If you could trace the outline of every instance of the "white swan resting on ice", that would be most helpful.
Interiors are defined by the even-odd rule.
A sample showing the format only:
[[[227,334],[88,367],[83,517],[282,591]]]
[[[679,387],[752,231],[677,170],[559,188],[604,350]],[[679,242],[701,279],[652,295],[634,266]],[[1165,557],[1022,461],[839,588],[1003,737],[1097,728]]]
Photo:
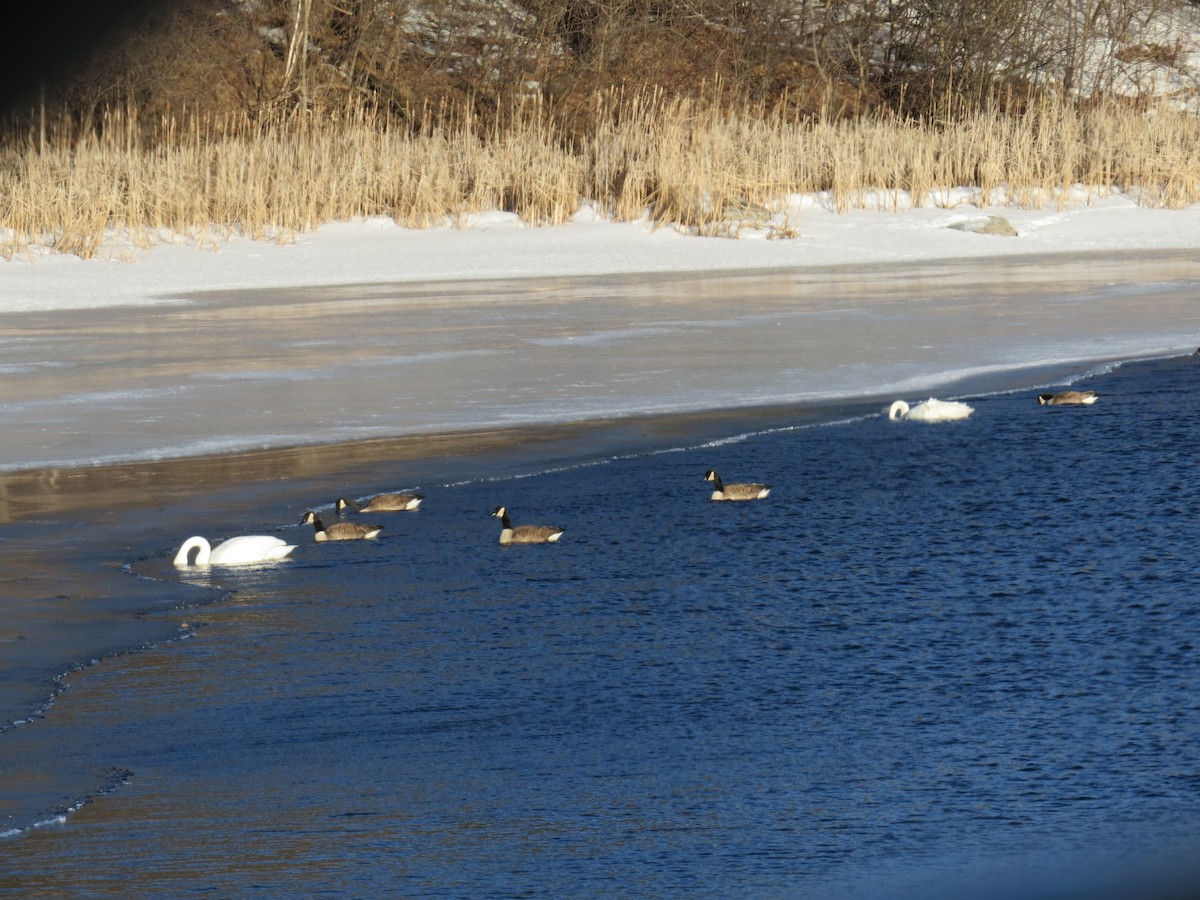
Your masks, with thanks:
[[[174,564],[179,567],[211,565],[233,565],[258,563],[280,559],[289,555],[296,547],[277,537],[266,535],[247,535],[230,538],[213,548],[203,536],[193,536],[184,543],[174,558]],[[197,550],[195,561],[191,563],[189,556],[193,550]]]
[[[897,400],[890,406],[889,419],[896,420],[901,419],[926,422],[938,422],[964,419],[972,414],[974,408],[960,401],[942,401],[934,398],[930,398],[912,407],[902,400]]]

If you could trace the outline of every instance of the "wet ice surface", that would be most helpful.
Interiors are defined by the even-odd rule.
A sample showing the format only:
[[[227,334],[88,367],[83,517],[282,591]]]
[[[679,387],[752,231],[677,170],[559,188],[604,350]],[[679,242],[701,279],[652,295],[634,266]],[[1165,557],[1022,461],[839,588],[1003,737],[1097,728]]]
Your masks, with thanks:
[[[877,394],[917,397],[955,379],[1028,366],[1177,352],[1200,336],[1200,307],[1194,301],[1200,266],[1183,255],[1027,258],[983,262],[698,276],[669,275],[240,291],[173,298],[159,306],[9,315],[0,320],[0,412],[6,424],[0,469],[91,464],[441,431],[583,420],[617,415],[772,404]]]

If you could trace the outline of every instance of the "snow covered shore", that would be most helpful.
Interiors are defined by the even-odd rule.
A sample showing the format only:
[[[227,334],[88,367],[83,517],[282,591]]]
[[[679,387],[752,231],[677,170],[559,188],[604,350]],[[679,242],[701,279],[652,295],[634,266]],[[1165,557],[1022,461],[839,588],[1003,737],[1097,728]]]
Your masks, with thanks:
[[[876,208],[836,214],[822,196],[796,197],[772,219],[742,228],[738,239],[697,237],[640,223],[613,224],[586,207],[567,225],[533,228],[504,213],[491,213],[455,226],[426,230],[404,229],[385,219],[330,224],[280,243],[207,235],[194,240],[165,235],[160,243],[141,250],[114,238],[96,260],[45,253],[0,262],[0,313],[153,304],[195,291],[403,282],[867,265],[962,259],[966,269],[972,259],[1031,254],[1200,249],[1200,206],[1177,210],[1140,208],[1132,197],[1118,194],[1100,197],[1081,189],[1071,206],[1029,210],[1010,207],[982,208],[972,205],[972,191],[949,192],[937,208],[907,208],[907,197],[876,197]],[[959,228],[982,224],[991,215],[1005,218],[1017,235],[981,234]]]

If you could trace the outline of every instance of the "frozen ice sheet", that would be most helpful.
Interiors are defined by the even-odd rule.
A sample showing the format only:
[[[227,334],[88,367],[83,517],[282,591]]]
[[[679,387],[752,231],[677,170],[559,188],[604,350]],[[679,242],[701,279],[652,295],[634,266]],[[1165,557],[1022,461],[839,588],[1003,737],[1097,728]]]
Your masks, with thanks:
[[[0,411],[6,426],[0,469],[80,465],[453,430],[886,394],[914,397],[968,376],[1076,360],[1101,360],[1181,352],[1200,341],[1199,263],[1182,254],[1009,258],[964,267],[960,262],[752,273],[565,278],[276,289],[209,293],[155,306],[12,314],[0,319]]]

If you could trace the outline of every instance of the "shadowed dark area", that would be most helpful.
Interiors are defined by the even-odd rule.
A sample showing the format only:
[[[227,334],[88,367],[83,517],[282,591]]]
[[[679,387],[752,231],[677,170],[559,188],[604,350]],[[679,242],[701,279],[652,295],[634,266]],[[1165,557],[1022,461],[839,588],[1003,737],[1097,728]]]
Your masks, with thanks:
[[[126,2],[82,2],[78,0],[51,0],[43,3],[11,3],[6,5],[0,30],[0,115],[21,115],[36,106],[43,88],[50,97],[58,85],[72,78],[98,54],[117,43],[150,16],[169,11],[179,0],[130,0]]]

